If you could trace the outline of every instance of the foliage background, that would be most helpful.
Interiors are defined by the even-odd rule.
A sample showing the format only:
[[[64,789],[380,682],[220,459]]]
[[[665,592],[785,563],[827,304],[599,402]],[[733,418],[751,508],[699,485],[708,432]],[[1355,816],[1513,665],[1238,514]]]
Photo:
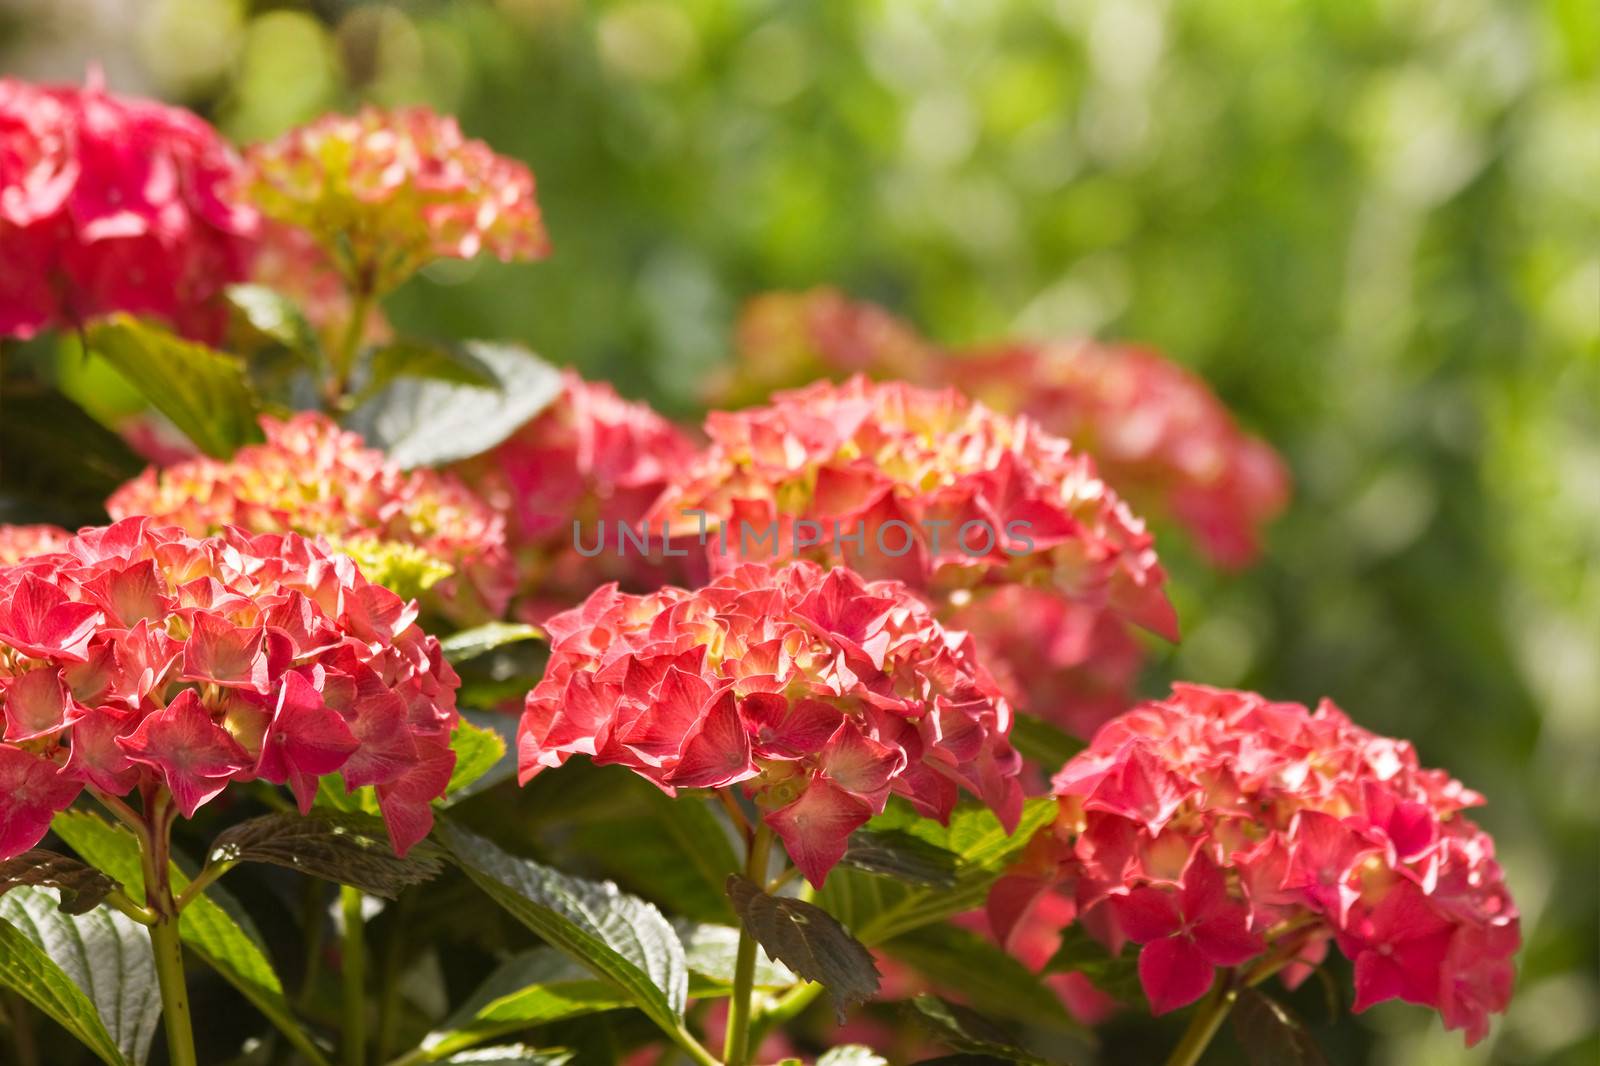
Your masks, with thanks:
[[[1328,694],[1369,727],[1415,739],[1425,763],[1448,767],[1492,800],[1480,819],[1496,836],[1527,923],[1520,991],[1507,1021],[1470,1054],[1425,1011],[1390,1004],[1318,1033],[1336,1063],[1593,1063],[1600,1052],[1597,868],[1600,854],[1600,320],[1600,9],[1582,0],[1058,0],[822,0],[806,3],[705,0],[246,3],[241,0],[5,0],[0,5],[0,65],[7,74],[76,81],[97,60],[115,91],[159,95],[196,108],[244,142],[357,101],[430,103],[535,170],[557,254],[537,267],[441,262],[389,302],[394,319],[422,335],[509,337],[689,416],[706,369],[725,357],[738,303],[762,289],[833,283],[907,314],[942,342],[1078,334],[1148,342],[1204,374],[1242,418],[1288,456],[1298,492],[1261,565],[1241,576],[1210,575],[1167,537],[1187,638],[1149,678],[1152,693],[1174,675],[1309,702]],[[123,402],[104,371],[64,362],[67,385],[95,407]]]

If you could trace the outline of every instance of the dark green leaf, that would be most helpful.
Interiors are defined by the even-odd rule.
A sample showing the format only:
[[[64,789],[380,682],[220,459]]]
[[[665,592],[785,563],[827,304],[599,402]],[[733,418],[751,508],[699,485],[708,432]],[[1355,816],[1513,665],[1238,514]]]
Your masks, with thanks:
[[[768,895],[757,883],[737,874],[727,879],[727,893],[745,928],[767,952],[803,978],[823,984],[830,992],[841,1025],[848,1005],[869,1000],[879,988],[880,977],[870,951],[821,907],[797,899]]]
[[[27,514],[0,515],[6,521],[52,521],[70,528],[105,522],[104,500],[122,483],[138,474],[145,464],[117,434],[103,426],[62,393],[33,381],[7,378],[0,388],[0,491],[25,505]]]
[[[1136,953],[1127,952],[1114,956],[1099,942],[1090,936],[1077,924],[1062,929],[1060,947],[1044,968],[1045,973],[1077,972],[1083,975],[1102,991],[1123,1003],[1130,1004],[1143,1003],[1144,997],[1138,975]]]
[[[1231,1015],[1235,1035],[1251,1066],[1326,1066],[1327,1060],[1301,1021],[1282,1004],[1256,989],[1244,989],[1239,994]]]
[[[236,988],[282,1032],[303,1058],[317,1066],[329,1066],[327,1057],[295,1019],[259,934],[219,885],[213,885],[186,905],[179,918],[179,932],[186,946]],[[51,829],[88,862],[120,881],[132,897],[141,901],[145,894],[138,844],[128,831],[89,812],[69,809],[55,816]],[[169,870],[173,891],[182,893],[190,878],[174,863]]]
[[[674,922],[685,948],[686,960],[692,979],[698,979],[691,993],[694,998],[707,998],[712,995],[726,995],[733,983],[740,932],[732,927],[708,923]],[[800,979],[784,963],[773,961],[758,944],[754,983],[755,988],[770,991],[784,989],[800,984]]]
[[[528,640],[544,639],[544,633],[536,627],[520,623],[492,622],[474,628],[460,631],[442,639],[440,645],[442,652],[453,665],[470,660],[506,645]]]
[[[474,723],[465,712],[452,733],[450,744],[457,757],[446,791],[446,804],[454,802],[508,778],[515,773],[514,759],[508,758],[509,740],[495,727],[514,728],[516,717],[494,712],[477,716],[483,725]]]
[[[851,835],[842,862],[854,868],[916,884],[945,888],[954,888],[959,859],[956,854],[904,830],[863,828]]]
[[[1029,714],[1018,712],[1014,717],[1010,739],[1015,748],[1025,757],[1041,766],[1048,773],[1053,773],[1087,745],[1066,733],[1051,723]]]
[[[1026,802],[1016,833],[1008,835],[992,812],[978,804],[962,804],[952,815],[948,827],[918,816],[908,806],[897,803],[867,825],[873,831],[892,830],[907,833],[956,857],[955,885],[948,888],[904,884],[897,880],[842,867],[832,871],[817,901],[856,933],[870,947],[910,931],[982,905],[989,887],[1037,830],[1055,819],[1056,800],[1043,796]]]
[[[228,458],[239,445],[261,438],[257,423],[258,405],[241,361],[226,353],[181,338],[161,328],[119,313],[90,329],[89,349],[108,362],[157,409],[163,413],[207,455]]]
[[[533,861],[508,854],[488,840],[444,822],[436,832],[462,869],[500,905],[552,945],[590,970],[616,983],[657,1024],[670,1032],[681,1025],[688,988],[688,974],[683,948],[671,926],[651,904],[624,894],[609,882],[596,883],[572,877]]]
[[[219,834],[212,846],[208,862],[258,862],[274,864],[337,883],[351,885],[371,895],[394,899],[402,889],[434,878],[443,865],[439,850],[423,840],[403,858],[395,854],[382,821],[364,813],[315,810],[303,817],[296,812],[271,813],[242,822]]]
[[[956,1052],[988,1057],[1025,1066],[1048,1066],[1045,1060],[1019,1045],[1007,1030],[969,1008],[933,996],[923,995],[909,1001],[910,1014]]]
[[[1064,1009],[1058,997],[1018,960],[979,934],[945,924],[930,925],[885,942],[883,950],[932,979],[936,986],[961,995],[973,1008],[1006,1018],[1071,1030],[1081,1028]]]
[[[346,423],[404,467],[441,464],[471,457],[497,445],[545,409],[561,392],[560,372],[531,353],[515,345],[474,341],[466,343],[466,350],[493,371],[498,385],[488,387],[414,378],[397,379],[352,411]]]
[[[161,1013],[161,1001],[147,929],[107,906],[76,915],[62,913],[58,896],[53,890],[21,885],[0,899],[0,981],[28,999],[108,1062],[144,1063]]]
[[[34,849],[8,860],[0,861],[0,896],[15,887],[26,885],[51,887],[59,890],[61,910],[68,914],[83,914],[99,905],[119,885],[103,873],[70,857],[46,850]]]

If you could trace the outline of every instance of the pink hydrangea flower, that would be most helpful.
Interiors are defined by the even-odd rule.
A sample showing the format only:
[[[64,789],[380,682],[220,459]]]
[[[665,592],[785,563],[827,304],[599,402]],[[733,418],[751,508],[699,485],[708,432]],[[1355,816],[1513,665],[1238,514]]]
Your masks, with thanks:
[[[73,535],[61,527],[47,524],[21,525],[0,524],[0,565],[10,565],[32,556],[60,552]]]
[[[455,119],[418,107],[385,110],[367,107],[355,115],[330,114],[248,150],[252,196],[267,217],[311,233],[355,292],[386,293],[427,262],[439,258],[470,258],[486,253],[506,261],[540,258],[548,253],[548,242],[536,201],[533,174],[524,164],[495,154],[485,143],[464,137]]]
[[[615,534],[621,524],[636,529],[669,480],[695,455],[695,446],[680,429],[644,404],[624,400],[608,384],[588,382],[567,370],[560,397],[542,413],[488,453],[456,464],[450,468],[508,520],[508,537],[517,558],[522,588],[529,596],[524,612],[533,621],[576,604],[602,583],[616,580],[628,589],[654,588],[676,577],[659,553],[643,553]],[[575,550],[580,539],[585,544],[605,538],[606,548],[590,556]]]
[[[200,536],[235,526],[257,533],[287,531],[326,538],[335,548],[355,557],[371,580],[408,589],[427,588],[425,606],[460,623],[473,623],[502,615],[516,580],[502,518],[452,475],[426,470],[404,471],[324,415],[305,411],[286,421],[262,418],[266,443],[243,447],[228,461],[199,458],[160,469],[150,468],[118,490],[106,504],[114,519],[146,514]]]
[[[236,194],[239,162],[215,131],[194,114],[148,101],[110,95],[93,75],[87,87],[42,86],[0,78],[0,246],[0,335],[27,337],[46,327],[73,328],[95,316],[117,311],[160,316],[189,337],[214,341],[227,319],[219,294],[224,286],[247,277],[257,216]]]
[[[1186,530],[1213,564],[1230,568],[1246,566],[1259,555],[1261,531],[1284,510],[1290,495],[1290,478],[1285,464],[1269,444],[1242,431],[1229,411],[1199,376],[1151,351],[1135,347],[1081,341],[1055,344],[1019,344],[960,355],[941,364],[949,381],[1000,410],[1025,414],[1094,455],[1105,477],[1127,497],[1152,512],[1166,513]]]
[[[1482,799],[1440,771],[1421,768],[1410,744],[1368,733],[1326,700],[1315,711],[1245,693],[1180,684],[1169,699],[1141,705],[1111,722],[1053,780],[1062,807],[1056,826],[1041,833],[990,896],[990,918],[1002,936],[1015,929],[1043,893],[1052,889],[1071,904],[1068,916],[1116,952],[1127,941],[1140,945],[1139,975],[1154,1012],[1163,1013],[1196,1001],[1211,985],[1215,967],[1240,967],[1246,977],[1277,974],[1290,985],[1305,979],[1333,941],[1355,964],[1356,1010],[1394,997],[1437,1008],[1450,1028],[1464,1029],[1469,1045],[1486,1035],[1489,1015],[1506,1009],[1520,937],[1518,917],[1489,837],[1461,812]]]
[[[442,794],[455,758],[448,741],[458,717],[453,697],[458,681],[435,641],[414,625],[416,606],[365,580],[352,562],[294,534],[250,535],[236,528],[214,537],[194,538],[141,517],[82,532],[58,552],[0,569],[0,797],[0,858],[10,858],[38,843],[56,813],[88,786],[119,797],[138,789],[166,788],[186,818],[233,782],[260,779],[289,786],[303,811],[310,809],[321,777],[339,771],[350,788],[373,784],[396,851],[402,854],[425,835],[432,823],[430,800]]]
[[[1010,828],[1020,816],[1019,758],[1009,743],[1010,711],[976,663],[969,638],[943,629],[903,584],[866,581],[845,568],[826,571],[802,561],[777,570],[754,564],[740,567],[696,592],[670,587],[638,597],[602,587],[580,607],[549,619],[552,654],[543,681],[528,695],[517,744],[522,782],[581,753],[599,764],[622,764],[666,790],[743,787],[807,878],[818,886],[844,853],[847,835],[883,809],[890,793],[902,795],[923,814],[947,819],[961,787],[983,799]]]

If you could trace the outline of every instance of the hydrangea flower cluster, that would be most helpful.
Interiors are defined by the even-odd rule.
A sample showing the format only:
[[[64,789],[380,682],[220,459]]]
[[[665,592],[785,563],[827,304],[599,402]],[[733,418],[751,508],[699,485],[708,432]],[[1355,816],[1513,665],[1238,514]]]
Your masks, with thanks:
[[[286,531],[325,537],[334,548],[355,558],[370,581],[413,593],[427,590],[425,607],[466,624],[502,615],[515,582],[514,564],[506,547],[504,519],[450,474],[425,470],[405,471],[322,414],[305,411],[286,421],[262,418],[266,443],[243,447],[228,462],[199,458],[158,470],[152,467],[119,489],[106,504],[113,518],[148,514],[198,536],[215,533],[232,526],[259,533]]]
[[[257,216],[252,208],[234,197],[239,175],[238,159],[211,128],[194,114],[148,101],[110,95],[93,75],[86,87],[49,87],[0,78],[0,246],[0,335],[27,337],[47,327],[74,328],[94,316],[119,311],[160,316],[188,336],[208,341],[219,335],[227,319],[219,294],[226,284],[247,277]]]
[[[800,556],[846,564],[870,576],[898,578],[938,598],[984,585],[1025,584],[1050,588],[1070,600],[1102,607],[1160,634],[1176,638],[1175,616],[1162,588],[1165,578],[1143,524],[1099,477],[1093,459],[1024,418],[1002,416],[952,390],[929,390],[901,383],[874,384],[859,376],[839,386],[825,382],[776,395],[769,406],[731,413],[713,412],[705,424],[712,444],[661,497],[654,514],[685,535],[701,526],[714,569],[741,558]]]
[[[1305,977],[1334,942],[1354,962],[1357,1011],[1392,998],[1437,1008],[1449,1028],[1464,1029],[1469,1045],[1486,1035],[1489,1014],[1503,1011],[1510,997],[1520,923],[1488,836],[1460,812],[1482,799],[1443,772],[1421,768],[1410,743],[1370,734],[1325,700],[1316,711],[1246,693],[1180,684],[1168,699],[1141,705],[1103,727],[1090,747],[1066,764],[1052,783],[1062,806],[1057,824],[1034,839],[1021,863],[990,895],[990,919],[1006,935],[1040,892],[1054,885],[1073,905],[1076,921],[1115,952],[1127,941],[1140,945],[1138,973],[1153,1010],[1161,1014],[1197,1000],[1211,985],[1215,967],[1239,967],[1247,982],[1278,973],[1291,985]]]
[[[485,143],[464,137],[455,119],[418,107],[389,110],[367,107],[354,116],[331,114],[248,150],[251,196],[266,217],[306,230],[320,242],[353,291],[370,294],[388,292],[426,262],[438,258],[470,258],[486,253],[507,261],[540,258],[549,251],[530,170],[519,162],[497,155]]]
[[[925,815],[947,819],[962,787],[983,799],[1010,829],[1021,815],[1020,758],[1008,742],[1012,714],[976,662],[969,637],[943,629],[908,588],[896,582],[869,582],[848,570],[800,562],[779,569],[747,564],[694,592],[672,587],[637,597],[603,587],[580,607],[548,620],[552,649],[545,677],[528,696],[517,739],[521,781],[581,753],[599,764],[622,764],[664,789],[744,787],[805,877],[818,886],[845,852],[846,838],[898,793]]]
[[[1250,564],[1259,554],[1261,530],[1287,506],[1290,489],[1288,470],[1269,444],[1242,431],[1224,405],[1198,375],[1145,349],[1082,342],[1055,344],[1021,344],[949,359],[942,364],[947,380],[998,409],[1026,414],[1094,455],[1108,481],[1139,505],[1165,512],[1186,529],[1213,564],[1233,568]]]
[[[0,569],[0,701],[5,737],[0,743],[0,858],[11,858],[39,842],[55,814],[88,786],[115,797],[163,785],[186,818],[235,781],[264,780],[289,786],[303,811],[310,809],[321,776],[339,771],[350,788],[373,784],[396,851],[403,854],[432,828],[431,800],[443,794],[455,762],[448,740],[458,718],[453,697],[458,681],[434,639],[414,626],[415,606],[363,578],[353,562],[292,533],[252,536],[234,528],[216,537],[194,538],[141,517],[82,532],[61,551]]]
[[[742,310],[736,329],[736,359],[711,378],[707,397],[715,406],[728,407],[765,402],[774,391],[792,388],[820,378],[839,379],[860,373],[876,379],[897,379],[929,384],[942,354],[908,324],[873,303],[852,301],[834,287],[820,287],[801,292],[770,292],[751,299]]]
[[[560,397],[549,407],[490,452],[454,465],[451,470],[508,519],[508,534],[530,602],[525,605],[532,621],[579,602],[599,585],[615,579],[628,589],[654,587],[671,579],[662,559],[641,553],[613,533],[620,524],[637,528],[672,476],[688,464],[696,448],[679,428],[645,405],[625,400],[608,384],[588,382],[566,370]],[[604,550],[588,556],[575,550],[574,522],[586,541],[610,539]]]
[[[33,556],[61,551],[73,535],[63,528],[47,524],[18,525],[0,524],[0,565],[9,565]]]

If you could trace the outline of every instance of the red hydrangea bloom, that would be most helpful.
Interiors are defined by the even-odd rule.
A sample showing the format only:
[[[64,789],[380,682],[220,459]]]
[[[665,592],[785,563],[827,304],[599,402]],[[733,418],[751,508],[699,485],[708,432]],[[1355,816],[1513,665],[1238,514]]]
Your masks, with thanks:
[[[820,287],[802,292],[770,292],[751,299],[743,308],[736,329],[736,358],[711,378],[706,397],[716,407],[732,407],[765,402],[774,391],[798,387],[820,378],[838,380],[860,373],[876,379],[898,379],[927,383],[933,381],[942,353],[908,324],[873,303],[852,301],[835,288]]]
[[[741,787],[752,796],[806,878],[819,885],[844,853],[846,837],[899,793],[924,815],[947,819],[961,786],[979,796],[1011,828],[1020,814],[1019,758],[1008,742],[1011,712],[976,663],[969,637],[944,630],[904,585],[867,581],[843,567],[826,572],[805,561],[779,569],[755,564],[740,567],[696,592],[671,587],[637,597],[604,586],[580,607],[549,619],[552,650],[545,677],[529,695],[518,733],[521,781],[581,753],[599,764],[621,763],[664,789]]]
[[[541,258],[549,249],[535,195],[533,174],[524,164],[495,154],[486,143],[464,137],[455,119],[421,107],[386,110],[369,107],[352,116],[330,114],[247,151],[253,197],[267,217],[310,232],[356,291],[386,293],[427,262],[437,258],[470,258],[486,253],[506,261]]]
[[[636,529],[669,480],[695,455],[695,446],[680,429],[644,404],[624,400],[608,384],[588,382],[567,370],[559,398],[500,445],[480,456],[455,464],[451,469],[509,520],[508,537],[516,555],[523,586],[533,600],[527,611],[535,622],[553,610],[571,607],[604,582],[616,580],[626,588],[654,588],[672,579],[661,558],[643,555],[615,534],[620,525]],[[589,556],[574,549],[579,537],[583,544],[604,537],[605,549]]]
[[[458,622],[471,623],[502,615],[516,578],[505,540],[504,520],[452,475],[426,470],[404,471],[322,414],[305,411],[284,422],[265,416],[261,421],[267,442],[242,448],[228,461],[199,458],[160,469],[150,468],[118,490],[106,504],[114,519],[146,514],[200,536],[235,526],[254,532],[292,532],[325,538],[337,549],[356,558],[370,580],[409,591],[429,590],[424,605]]]
[[[1469,1045],[1486,1034],[1489,1014],[1504,1011],[1510,996],[1520,925],[1490,838],[1461,812],[1482,799],[1441,771],[1422,769],[1410,744],[1371,734],[1325,700],[1314,713],[1299,704],[1271,702],[1255,694],[1180,685],[1167,700],[1143,704],[1109,723],[1053,780],[1062,807],[1056,825],[1035,838],[1021,862],[992,892],[989,910],[997,931],[1007,935],[1043,891],[1054,888],[1071,903],[1072,917],[1115,952],[1128,940],[1141,946],[1138,971],[1153,1010],[1160,1014],[1197,1000],[1212,983],[1214,967],[1245,966],[1245,972],[1279,973],[1288,984],[1304,979],[1333,942],[1355,962],[1356,1011],[1392,997],[1437,1008],[1449,1028],[1464,1028]]]
[[[1164,576],[1144,526],[1098,476],[1093,459],[1025,419],[1000,415],[952,390],[933,391],[901,383],[874,384],[859,376],[840,386],[824,382],[776,396],[768,407],[710,415],[705,425],[712,445],[664,494],[654,513],[686,535],[704,522],[713,531],[704,538],[714,568],[744,558],[799,556],[844,563],[873,577],[895,577],[938,598],[977,587],[1021,583],[1051,588],[1068,599],[1107,608],[1162,635],[1176,637],[1176,619],[1163,590]]]
[[[32,556],[60,552],[73,535],[63,528],[48,524],[20,525],[0,524],[0,565],[9,565]]]
[[[119,796],[137,788],[166,787],[186,818],[233,782],[260,779],[289,786],[303,811],[310,808],[321,776],[339,771],[350,788],[373,784],[396,851],[403,853],[424,836],[432,822],[430,799],[442,794],[454,756],[448,741],[458,717],[453,698],[458,681],[434,640],[414,625],[416,606],[365,580],[353,562],[295,534],[250,535],[236,528],[214,537],[194,538],[141,517],[82,532],[59,553],[0,568],[0,796],[0,858],[10,858],[38,843],[51,821],[86,785]]]
[[[1166,513],[1184,527],[1214,564],[1232,568],[1249,564],[1259,555],[1260,531],[1286,507],[1291,488],[1285,463],[1267,443],[1242,431],[1228,410],[1199,376],[1149,350],[1081,341],[1055,344],[1019,344],[951,359],[942,364],[949,381],[1000,410],[1026,414],[1095,456],[1105,477],[1130,499],[1151,510]]]
[[[184,334],[204,340],[216,339],[227,318],[218,294],[226,284],[246,278],[257,219],[254,210],[234,196],[240,164],[214,130],[194,114],[148,101],[110,95],[94,76],[86,87],[42,86],[0,78],[0,247],[0,335],[27,337],[46,327],[72,328],[95,316],[117,311],[161,316]]]

